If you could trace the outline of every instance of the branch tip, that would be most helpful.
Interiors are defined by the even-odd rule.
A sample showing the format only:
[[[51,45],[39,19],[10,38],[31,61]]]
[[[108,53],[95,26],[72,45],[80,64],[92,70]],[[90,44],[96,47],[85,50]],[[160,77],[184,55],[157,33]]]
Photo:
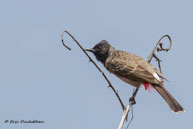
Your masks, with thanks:
[[[157,62],[158,60],[158,64],[160,72],[161,72],[161,62],[160,64],[161,60],[155,55],[155,51],[157,50],[157,52],[164,51],[168,52],[171,48],[172,44],[172,40],[170,36],[169,35],[165,35],[161,37],[153,49],[148,58],[148,62],[150,63],[153,57],[154,58],[155,58]],[[163,48],[163,43],[160,41],[164,38],[168,38],[169,42],[170,43],[168,48]],[[159,44],[159,48],[158,46]]]
[[[67,46],[64,42],[63,36],[64,37],[63,35],[65,34],[63,33],[67,31],[63,31],[61,35],[61,39],[63,46],[69,50],[71,50],[71,48]]]

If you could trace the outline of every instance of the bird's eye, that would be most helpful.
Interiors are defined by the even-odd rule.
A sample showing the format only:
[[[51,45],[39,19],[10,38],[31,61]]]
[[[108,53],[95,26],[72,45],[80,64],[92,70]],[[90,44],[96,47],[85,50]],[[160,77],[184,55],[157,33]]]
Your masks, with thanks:
[[[100,46],[96,46],[95,48],[96,50],[100,50],[102,48]]]

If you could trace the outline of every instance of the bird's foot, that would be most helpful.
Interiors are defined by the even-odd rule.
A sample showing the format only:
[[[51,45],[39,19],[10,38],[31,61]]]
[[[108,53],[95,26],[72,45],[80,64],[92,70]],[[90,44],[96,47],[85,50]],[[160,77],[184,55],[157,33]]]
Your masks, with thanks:
[[[135,98],[133,97],[132,96],[129,100],[129,101],[132,105],[136,104]]]

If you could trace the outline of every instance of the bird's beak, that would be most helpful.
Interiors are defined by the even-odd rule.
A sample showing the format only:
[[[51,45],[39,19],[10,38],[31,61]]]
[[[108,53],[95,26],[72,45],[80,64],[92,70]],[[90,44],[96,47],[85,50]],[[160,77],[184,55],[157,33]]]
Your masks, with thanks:
[[[90,52],[95,53],[95,50],[92,48],[88,49],[85,49],[85,51],[89,51]]]

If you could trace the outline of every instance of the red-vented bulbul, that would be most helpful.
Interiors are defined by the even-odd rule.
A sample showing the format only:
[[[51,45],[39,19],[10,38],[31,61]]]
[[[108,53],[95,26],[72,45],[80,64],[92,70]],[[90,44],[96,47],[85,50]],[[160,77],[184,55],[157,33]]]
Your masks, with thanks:
[[[122,51],[123,50],[117,50],[109,44],[104,40],[103,40],[97,44],[92,48],[90,49],[86,49],[86,50],[91,52],[95,55],[97,60],[101,62],[109,72],[114,74],[122,80],[127,83],[137,88],[139,88],[141,84],[145,84],[144,85],[146,89],[150,84],[154,89],[156,89],[158,92],[168,104],[171,110],[175,113],[185,112],[183,108],[165,88],[162,80],[164,79],[166,80],[162,73],[161,73],[152,65],[151,64],[140,57],[131,53]]]

